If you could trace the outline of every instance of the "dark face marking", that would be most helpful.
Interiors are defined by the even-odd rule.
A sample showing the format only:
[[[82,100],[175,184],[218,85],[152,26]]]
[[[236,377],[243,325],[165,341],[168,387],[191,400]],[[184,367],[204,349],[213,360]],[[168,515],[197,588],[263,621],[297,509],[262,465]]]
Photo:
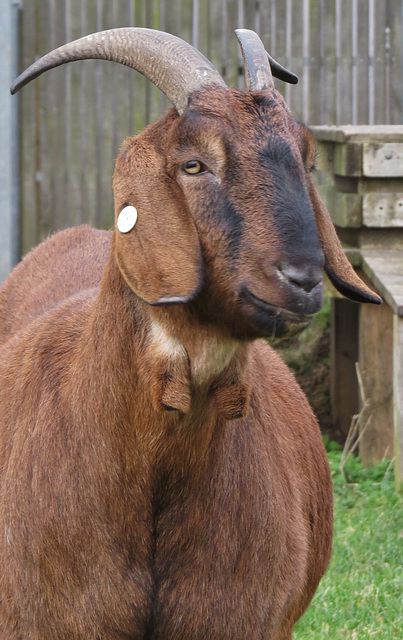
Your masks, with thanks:
[[[224,192],[215,211],[215,221],[223,231],[229,252],[233,258],[238,252],[243,233],[243,217],[230,202]]]
[[[270,184],[272,207],[275,227],[286,253],[291,256],[293,261],[298,262],[308,261],[322,264],[322,253],[320,248],[318,232],[311,203],[305,187],[303,183],[301,173],[304,167],[299,167],[290,147],[285,141],[278,138],[270,141],[266,147],[260,151],[259,160],[263,170],[270,175]]]

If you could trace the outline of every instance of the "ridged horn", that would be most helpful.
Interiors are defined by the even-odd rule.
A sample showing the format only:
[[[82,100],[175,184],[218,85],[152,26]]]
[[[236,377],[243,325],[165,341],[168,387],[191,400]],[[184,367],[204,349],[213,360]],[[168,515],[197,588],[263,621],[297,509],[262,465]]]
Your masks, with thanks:
[[[17,78],[10,89],[13,95],[29,82],[48,70],[69,62],[87,59],[99,59],[110,60],[127,66],[140,72],[158,87],[170,100],[180,114],[185,110],[190,93],[210,83],[225,87],[225,82],[212,64],[195,48],[179,38],[170,34],[150,29],[130,27],[98,32],[81,38],[62,46],[47,54],[35,62]]]
[[[237,29],[235,32],[239,42],[245,66],[245,70],[246,86],[248,91],[258,91],[266,89],[273,84],[273,76],[291,84],[296,84],[298,80],[297,76],[283,67],[267,53],[263,44],[259,37],[254,31],[246,29]]]

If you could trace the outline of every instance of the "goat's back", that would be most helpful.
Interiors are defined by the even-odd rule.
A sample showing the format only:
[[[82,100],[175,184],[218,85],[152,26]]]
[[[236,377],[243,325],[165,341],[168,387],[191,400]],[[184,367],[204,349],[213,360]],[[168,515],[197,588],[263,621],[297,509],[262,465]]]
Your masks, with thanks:
[[[98,230],[86,225],[81,225],[56,233],[32,250],[15,268],[0,290],[0,344],[4,343],[13,335],[24,328],[37,317],[48,311],[64,300],[81,291],[98,287],[109,254],[112,234],[106,231]]]

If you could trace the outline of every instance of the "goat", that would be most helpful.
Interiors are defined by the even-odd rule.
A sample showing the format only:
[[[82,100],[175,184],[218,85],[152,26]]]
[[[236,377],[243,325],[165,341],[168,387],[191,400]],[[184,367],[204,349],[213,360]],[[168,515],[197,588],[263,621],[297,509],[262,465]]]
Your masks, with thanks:
[[[316,419],[292,374],[263,337],[300,331],[322,304],[322,267],[338,289],[354,300],[378,303],[380,299],[359,279],[345,257],[328,214],[309,176],[315,159],[314,141],[306,127],[296,121],[273,84],[271,73],[293,79],[268,56],[256,33],[238,30],[246,68],[247,92],[227,87],[215,68],[196,50],[172,35],[129,27],[95,34],[60,48],[36,62],[14,83],[13,92],[46,70],[69,61],[97,57],[124,63],[147,75],[174,103],[166,115],[124,144],[114,172],[115,225],[111,233],[81,226],[56,233],[27,255],[0,288],[0,553],[0,640],[224,639],[290,640],[294,624],[309,603],[329,561],[332,533],[332,498],[330,472]]]

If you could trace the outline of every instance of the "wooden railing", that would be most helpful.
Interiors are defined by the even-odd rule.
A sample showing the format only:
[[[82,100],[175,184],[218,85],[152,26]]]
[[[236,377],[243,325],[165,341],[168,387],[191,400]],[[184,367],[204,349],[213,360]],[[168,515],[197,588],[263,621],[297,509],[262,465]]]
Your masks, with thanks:
[[[346,436],[353,417],[365,405],[360,417],[359,432],[360,439],[359,448],[364,464],[371,464],[385,457],[394,458],[398,484],[403,481],[403,126],[336,126],[312,128],[319,146],[319,168],[323,182],[319,188],[331,214],[351,261],[369,283],[384,299],[384,306],[358,305],[335,297],[333,301],[332,320],[332,401],[334,420]]]

